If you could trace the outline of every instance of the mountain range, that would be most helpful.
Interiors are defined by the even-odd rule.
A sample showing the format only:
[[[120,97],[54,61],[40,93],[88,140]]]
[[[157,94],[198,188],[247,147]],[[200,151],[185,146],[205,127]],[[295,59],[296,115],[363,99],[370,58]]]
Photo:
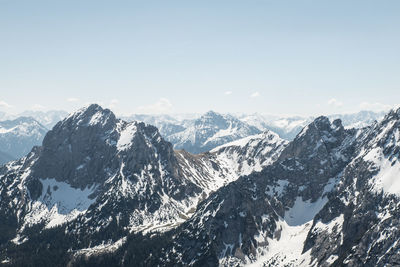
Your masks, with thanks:
[[[61,111],[50,111],[46,112],[38,111],[26,111],[17,115],[11,115],[4,113],[0,113],[0,165],[13,160],[18,159],[28,154],[34,146],[41,145],[45,135],[54,125],[65,117],[68,113]]]
[[[261,133],[267,130],[275,132],[283,139],[292,140],[302,128],[312,121],[314,117],[292,117],[264,116],[259,114],[245,115],[237,115],[221,114],[210,111],[202,115],[194,114],[172,115],[134,115],[122,118],[127,121],[142,121],[157,127],[164,138],[173,144],[174,149],[183,149],[191,153],[197,154],[211,150],[221,145],[246,137]],[[0,165],[26,155],[35,145],[40,145],[46,132],[69,114],[64,111],[39,111],[26,111],[16,115],[0,113]],[[376,113],[369,111],[363,111],[355,114],[333,115],[327,116],[331,119],[341,118],[345,127],[353,127],[360,128],[369,125],[383,117],[383,113]]]
[[[236,140],[220,133],[220,128],[252,130],[248,125],[230,116],[209,113],[185,124],[185,129],[201,129],[199,125],[207,127],[198,138],[203,145],[210,141],[208,133],[226,143],[203,153],[193,154],[173,147],[154,126],[142,122],[119,120],[112,112],[97,105],[91,105],[71,114],[56,125],[44,138],[42,146],[34,147],[27,156],[0,167],[0,262],[5,265],[25,266],[244,266],[395,266],[399,264],[399,212],[398,203],[400,196],[399,168],[400,144],[400,109],[391,111],[381,120],[361,128],[345,127],[341,119],[332,120],[323,116],[316,118],[301,129],[293,140],[285,140],[271,130],[255,131],[254,135]],[[208,126],[214,117],[218,118],[218,128]]]
[[[44,137],[48,130],[44,126],[34,119],[30,117],[19,117],[13,120],[0,121],[0,154],[2,155],[0,158],[0,164],[16,159],[20,158],[26,155],[31,150],[33,146],[41,144]]]
[[[50,129],[57,123],[63,119],[68,115],[68,112],[61,110],[37,111],[39,110],[27,110],[17,114],[9,114],[4,112],[0,112],[0,121],[10,120],[14,120],[20,117],[28,117],[32,118],[37,121],[46,128]]]
[[[184,149],[189,152],[196,154],[207,151],[231,141],[236,140],[268,130],[275,132],[282,138],[288,140],[293,140],[295,137],[305,126],[313,121],[316,117],[303,117],[297,116],[281,117],[272,115],[250,114],[239,114],[235,115],[225,114],[221,114],[211,111],[201,115],[197,115],[193,114],[190,119],[183,119],[179,116],[175,118],[171,115],[134,115],[123,118],[128,121],[143,121],[159,128],[161,135],[167,140],[173,144],[175,149]],[[365,127],[383,118],[384,112],[360,111],[361,112],[350,114],[339,114],[329,115],[328,118],[332,120],[341,119],[345,128],[360,128]]]

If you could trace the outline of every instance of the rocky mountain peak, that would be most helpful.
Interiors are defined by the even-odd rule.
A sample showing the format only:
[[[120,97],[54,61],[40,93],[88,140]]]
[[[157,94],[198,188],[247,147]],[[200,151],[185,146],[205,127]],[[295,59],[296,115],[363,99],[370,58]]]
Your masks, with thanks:
[[[310,125],[315,127],[315,130],[319,131],[320,133],[327,134],[333,134],[334,132],[343,131],[344,129],[341,119],[335,119],[331,124],[330,119],[324,116],[319,116],[321,117],[316,118]]]
[[[81,109],[76,112],[69,115],[66,119],[62,121],[65,124],[71,124],[89,126],[102,125],[106,125],[107,123],[111,123],[115,122],[116,118],[113,112],[108,109],[104,109],[97,104],[92,104]]]
[[[216,124],[217,125],[224,126],[224,128],[227,124],[226,118],[222,115],[213,111],[209,111],[203,115],[197,120],[195,122],[196,125],[200,125],[201,126],[205,124],[206,125],[212,125]]]
[[[212,117],[221,116],[221,115],[212,110],[211,110],[207,112],[202,116],[207,117]]]
[[[393,109],[385,116],[384,117],[382,121],[381,120],[381,125],[383,122],[383,124],[388,122],[391,121],[396,121],[400,120],[400,108],[396,109]]]
[[[300,132],[295,139],[291,142],[286,150],[282,153],[281,157],[285,158],[288,157],[303,158],[308,159],[318,155],[322,157],[326,156],[332,149],[339,147],[350,132],[345,130],[339,118],[332,123],[327,117],[322,116],[317,118]]]
[[[113,161],[119,136],[118,127],[118,121],[115,116],[111,111],[103,109],[97,105],[93,105],[72,114],[68,117],[59,123],[50,131],[46,135],[36,161],[32,167],[32,175],[38,179],[53,178],[60,182],[66,182],[74,187],[83,188],[92,184],[102,183],[105,177],[107,177],[105,167]]]

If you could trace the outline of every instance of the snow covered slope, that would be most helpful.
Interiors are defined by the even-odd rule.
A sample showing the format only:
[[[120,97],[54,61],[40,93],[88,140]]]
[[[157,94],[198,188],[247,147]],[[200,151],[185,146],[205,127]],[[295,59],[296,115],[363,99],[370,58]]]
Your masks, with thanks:
[[[255,171],[261,171],[263,167],[267,166],[275,162],[288,142],[280,138],[274,133],[267,131],[261,134],[251,136],[231,142],[216,148],[209,152],[196,155],[191,154],[185,151],[176,151],[177,157],[183,167],[182,169],[186,176],[191,178],[192,182],[203,188],[204,192],[208,194],[219,189],[220,187],[225,186],[231,182],[237,180],[240,176],[247,175]]]
[[[276,161],[282,151],[288,143],[288,141],[281,139],[277,134],[267,130],[261,134],[249,136],[214,148],[211,152],[215,154],[219,163],[227,168],[234,170],[239,176],[248,175],[255,171],[260,171],[265,167]]]

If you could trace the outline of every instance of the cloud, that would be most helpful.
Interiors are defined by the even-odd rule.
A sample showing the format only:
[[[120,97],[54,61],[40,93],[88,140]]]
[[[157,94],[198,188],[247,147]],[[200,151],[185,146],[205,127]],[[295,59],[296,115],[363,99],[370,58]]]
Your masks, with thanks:
[[[107,107],[110,109],[112,109],[116,107],[116,106],[119,102],[119,100],[117,99],[112,99]]]
[[[335,107],[339,107],[343,106],[343,102],[336,100],[338,99],[332,98],[327,102],[328,104],[329,105]]]
[[[360,103],[359,107],[364,110],[379,111],[386,111],[391,109],[392,107],[392,106],[384,104],[378,102],[372,103],[367,102],[363,102],[361,103]]]
[[[255,98],[260,96],[260,94],[258,91],[253,93],[249,96],[252,98]]]
[[[227,91],[223,94],[228,95],[230,95],[234,92],[230,91]]]
[[[145,106],[141,106],[136,109],[141,113],[150,114],[170,113],[172,110],[173,106],[172,104],[168,99],[164,98],[160,98],[156,103],[149,105]]]
[[[67,101],[70,102],[77,102],[80,100],[78,98],[70,97],[72,98],[67,98]]]
[[[46,107],[42,105],[38,104],[34,104],[32,107],[32,110],[36,111],[39,110],[44,110]]]
[[[12,108],[13,106],[4,101],[1,101],[0,99],[0,108]]]

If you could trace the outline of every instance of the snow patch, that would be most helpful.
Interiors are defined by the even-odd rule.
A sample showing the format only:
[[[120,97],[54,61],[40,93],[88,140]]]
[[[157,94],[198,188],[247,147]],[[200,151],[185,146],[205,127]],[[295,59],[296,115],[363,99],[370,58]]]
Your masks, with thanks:
[[[135,124],[134,123],[130,123],[125,129],[121,131],[120,137],[117,143],[117,149],[121,151],[130,148],[131,144],[131,142],[137,130],[137,128]]]
[[[255,262],[246,264],[246,266],[258,267],[259,266],[311,266],[311,249],[303,254],[302,255],[303,245],[311,226],[311,222],[306,223],[301,225],[293,226],[288,225],[284,220],[279,220],[277,223],[277,231],[275,234],[274,238],[267,238],[268,247],[264,248],[258,248],[257,251],[260,256],[258,258]]]
[[[379,169],[378,173],[372,178],[369,182],[371,186],[374,191],[378,192],[382,191],[389,194],[394,194],[400,197],[400,164],[396,158],[390,159],[385,157],[382,152],[381,148],[375,148],[370,151],[364,156],[364,160],[372,162],[374,169]]]
[[[289,226],[297,226],[302,225],[310,221],[312,221],[315,216],[322,208],[328,201],[327,197],[321,198],[314,202],[309,202],[311,200],[303,201],[302,197],[297,197],[295,202],[292,208],[291,208],[285,212],[284,220],[286,221]]]
[[[45,179],[40,181],[43,185],[42,194],[38,200],[32,202],[30,206],[30,210],[25,218],[25,223],[23,228],[27,225],[33,225],[43,221],[46,221],[46,228],[49,228],[57,226],[74,219],[80,214],[84,213],[95,200],[89,198],[96,188],[94,185],[92,187],[88,187],[82,190],[73,188],[68,184],[64,182],[59,182],[54,179]]]

